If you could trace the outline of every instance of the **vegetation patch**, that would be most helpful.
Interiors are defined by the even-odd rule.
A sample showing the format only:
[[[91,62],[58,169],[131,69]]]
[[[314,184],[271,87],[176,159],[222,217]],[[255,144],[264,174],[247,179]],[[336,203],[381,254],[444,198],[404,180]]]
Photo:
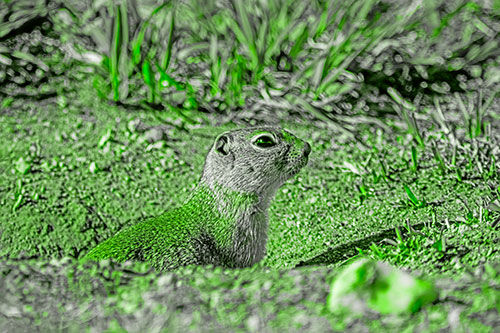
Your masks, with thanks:
[[[139,1],[5,0],[0,6],[0,330],[4,331],[106,331],[398,331],[455,331],[492,332],[499,326],[500,104],[499,6],[494,2],[457,0],[449,1],[303,1],[299,0],[253,1]],[[308,166],[279,190],[270,208],[267,256],[258,264],[241,270],[209,266],[186,266],[170,272],[158,272],[144,262],[113,262],[83,263],[80,259],[97,245],[127,227],[181,205],[198,182],[206,154],[215,137],[225,130],[264,123],[281,126],[312,145]],[[330,311],[340,298],[336,284],[346,271],[355,283],[347,284],[363,311]],[[393,311],[388,301],[380,301],[398,291],[410,298],[410,311]],[[397,288],[404,281],[424,281],[416,292]],[[368,258],[356,269],[346,265],[360,257]]]

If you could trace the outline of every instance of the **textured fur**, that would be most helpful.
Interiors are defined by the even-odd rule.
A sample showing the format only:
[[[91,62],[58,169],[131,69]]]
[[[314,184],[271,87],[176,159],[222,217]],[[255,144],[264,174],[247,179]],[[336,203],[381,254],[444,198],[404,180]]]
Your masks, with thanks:
[[[166,270],[189,264],[211,264],[229,267],[244,267],[252,265],[262,259],[265,254],[268,224],[267,210],[276,190],[288,179],[297,173],[307,162],[310,146],[290,133],[279,128],[269,127],[252,127],[223,133],[218,136],[207,156],[201,178],[198,185],[183,206],[165,213],[155,218],[147,220],[120,232],[113,237],[100,244],[88,253],[85,258],[94,260],[112,258],[121,261],[136,259],[150,262],[157,269]],[[255,142],[260,138],[273,143],[271,147],[259,147]]]

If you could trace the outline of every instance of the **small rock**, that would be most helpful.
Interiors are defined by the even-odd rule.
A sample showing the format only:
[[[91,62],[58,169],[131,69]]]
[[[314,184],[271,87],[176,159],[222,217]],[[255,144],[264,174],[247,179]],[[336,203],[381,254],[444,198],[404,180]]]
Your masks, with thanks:
[[[434,287],[430,282],[416,278],[405,272],[392,267],[384,263],[366,259],[361,259],[348,266],[335,278],[331,285],[330,293],[327,299],[328,309],[333,312],[342,311],[349,311],[361,314],[375,311],[383,314],[412,313],[416,312],[423,306],[437,299],[437,293]]]

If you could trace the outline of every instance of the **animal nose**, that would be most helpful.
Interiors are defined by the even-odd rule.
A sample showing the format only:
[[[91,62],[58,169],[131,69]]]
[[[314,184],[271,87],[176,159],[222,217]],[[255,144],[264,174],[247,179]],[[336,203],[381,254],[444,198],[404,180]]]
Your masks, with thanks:
[[[305,143],[304,150],[304,154],[307,158],[308,157],[311,151],[311,147],[306,141]]]

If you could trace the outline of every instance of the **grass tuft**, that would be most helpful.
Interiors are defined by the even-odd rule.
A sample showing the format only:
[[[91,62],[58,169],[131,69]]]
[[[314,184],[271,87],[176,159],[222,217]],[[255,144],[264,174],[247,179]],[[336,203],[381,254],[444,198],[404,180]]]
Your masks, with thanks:
[[[403,184],[404,189],[412,205],[417,208],[421,208],[426,206],[425,200],[419,200],[414,194],[409,187],[405,184]]]

